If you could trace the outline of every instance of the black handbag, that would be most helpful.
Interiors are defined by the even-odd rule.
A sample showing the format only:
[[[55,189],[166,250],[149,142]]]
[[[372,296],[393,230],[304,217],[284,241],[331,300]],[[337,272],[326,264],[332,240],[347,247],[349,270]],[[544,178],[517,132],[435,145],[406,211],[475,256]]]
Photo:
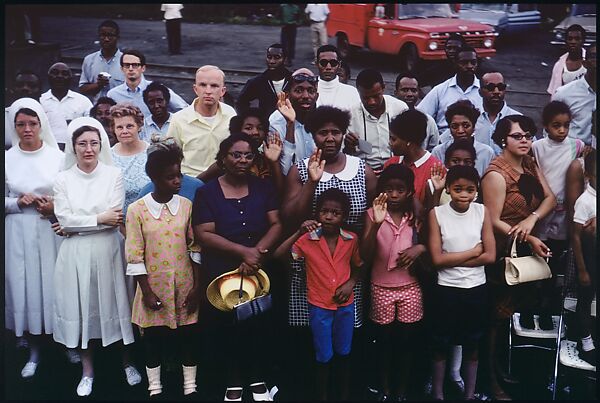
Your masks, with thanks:
[[[264,293],[264,294],[247,301],[239,303],[233,307],[233,311],[236,322],[242,322],[262,314],[268,311],[272,308],[272,296],[268,293]],[[241,300],[243,293],[242,287],[243,285],[243,274],[241,274],[240,279],[239,299]],[[259,284],[260,289],[263,290],[259,275],[256,278]]]

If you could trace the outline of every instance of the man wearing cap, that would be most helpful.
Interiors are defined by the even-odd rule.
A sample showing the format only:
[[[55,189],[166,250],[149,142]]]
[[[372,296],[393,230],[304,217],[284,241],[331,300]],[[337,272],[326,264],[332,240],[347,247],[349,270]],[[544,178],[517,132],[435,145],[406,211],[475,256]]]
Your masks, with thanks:
[[[237,114],[232,107],[220,101],[226,91],[225,82],[225,76],[222,70],[216,66],[206,65],[199,68],[196,72],[195,82],[193,88],[197,97],[191,105],[172,115],[167,137],[173,137],[182,149],[184,157],[181,166],[182,173],[195,176],[204,181],[203,175],[209,167],[215,160],[221,141],[230,135],[229,130],[229,120]]]
[[[78,117],[89,116],[89,112],[93,105],[86,96],[70,90],[71,83],[73,75],[70,69],[66,64],[60,62],[52,65],[48,71],[48,81],[50,86],[49,90],[40,96],[40,103],[48,116],[49,124],[60,148],[63,150],[66,142],[71,141],[67,132],[67,126],[70,121]]]
[[[316,108],[316,102],[319,96],[317,88],[317,77],[308,68],[300,68],[293,73],[289,84],[284,93],[279,95],[278,109],[269,116],[270,129],[278,132],[283,141],[283,148],[280,160],[282,172],[286,175],[294,162],[309,157],[315,148],[315,144],[312,136],[304,127],[303,123],[308,113]]]
[[[337,74],[340,64],[340,60],[337,48],[332,45],[323,45],[317,51],[317,55],[316,59],[319,72],[319,76],[318,89],[319,97],[317,101],[317,106],[332,106],[344,110],[349,111],[361,102],[359,94],[356,88],[350,85],[341,83]]]
[[[146,70],[146,59],[143,53],[137,50],[131,49],[123,51],[120,61],[122,71],[125,75],[125,83],[111,89],[107,95],[118,103],[127,102],[131,103],[136,106],[141,110],[145,117],[151,116],[151,112],[143,100],[143,92],[151,82],[145,79],[143,74]],[[174,112],[178,111],[188,106],[187,102],[177,94],[169,89],[170,97],[168,104],[169,111]]]

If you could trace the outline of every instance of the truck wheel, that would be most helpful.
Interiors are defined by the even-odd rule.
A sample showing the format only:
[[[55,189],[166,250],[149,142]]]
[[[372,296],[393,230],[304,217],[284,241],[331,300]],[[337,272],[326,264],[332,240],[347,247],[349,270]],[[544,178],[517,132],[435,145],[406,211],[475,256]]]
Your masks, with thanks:
[[[341,33],[337,35],[337,45],[338,53],[341,59],[346,60],[350,56],[351,52],[351,46],[346,35],[342,33]]]
[[[415,45],[410,43],[403,47],[399,55],[399,66],[401,71],[414,73],[420,63],[420,59],[418,53],[418,51]]]

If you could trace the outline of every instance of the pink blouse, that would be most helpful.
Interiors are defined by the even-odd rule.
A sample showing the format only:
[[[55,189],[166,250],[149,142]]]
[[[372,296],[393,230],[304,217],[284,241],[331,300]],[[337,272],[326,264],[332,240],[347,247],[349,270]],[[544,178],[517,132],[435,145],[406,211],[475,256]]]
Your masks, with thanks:
[[[399,226],[395,224],[388,212],[387,212],[385,219],[377,233],[377,241],[375,255],[373,261],[371,277],[371,282],[376,285],[386,287],[399,287],[417,282],[417,279],[409,273],[408,268],[396,268],[396,261],[400,252],[413,246],[413,227],[409,225],[408,217],[404,216]],[[373,208],[368,208],[367,213],[372,221],[373,217]]]

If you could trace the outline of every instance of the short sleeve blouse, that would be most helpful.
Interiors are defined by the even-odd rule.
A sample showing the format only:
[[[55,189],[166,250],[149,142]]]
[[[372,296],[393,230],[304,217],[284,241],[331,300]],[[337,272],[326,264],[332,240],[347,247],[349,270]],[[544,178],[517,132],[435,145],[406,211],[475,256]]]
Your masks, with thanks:
[[[215,230],[217,234],[232,242],[249,247],[255,246],[266,233],[270,227],[267,212],[279,209],[279,204],[274,185],[271,180],[248,176],[248,195],[239,199],[226,199],[217,178],[197,190],[193,208],[192,225],[197,225],[211,222],[215,222]],[[241,264],[241,259],[230,253],[225,253],[207,248],[202,248],[202,255],[203,266],[208,272],[210,281],[222,273],[235,269]]]

